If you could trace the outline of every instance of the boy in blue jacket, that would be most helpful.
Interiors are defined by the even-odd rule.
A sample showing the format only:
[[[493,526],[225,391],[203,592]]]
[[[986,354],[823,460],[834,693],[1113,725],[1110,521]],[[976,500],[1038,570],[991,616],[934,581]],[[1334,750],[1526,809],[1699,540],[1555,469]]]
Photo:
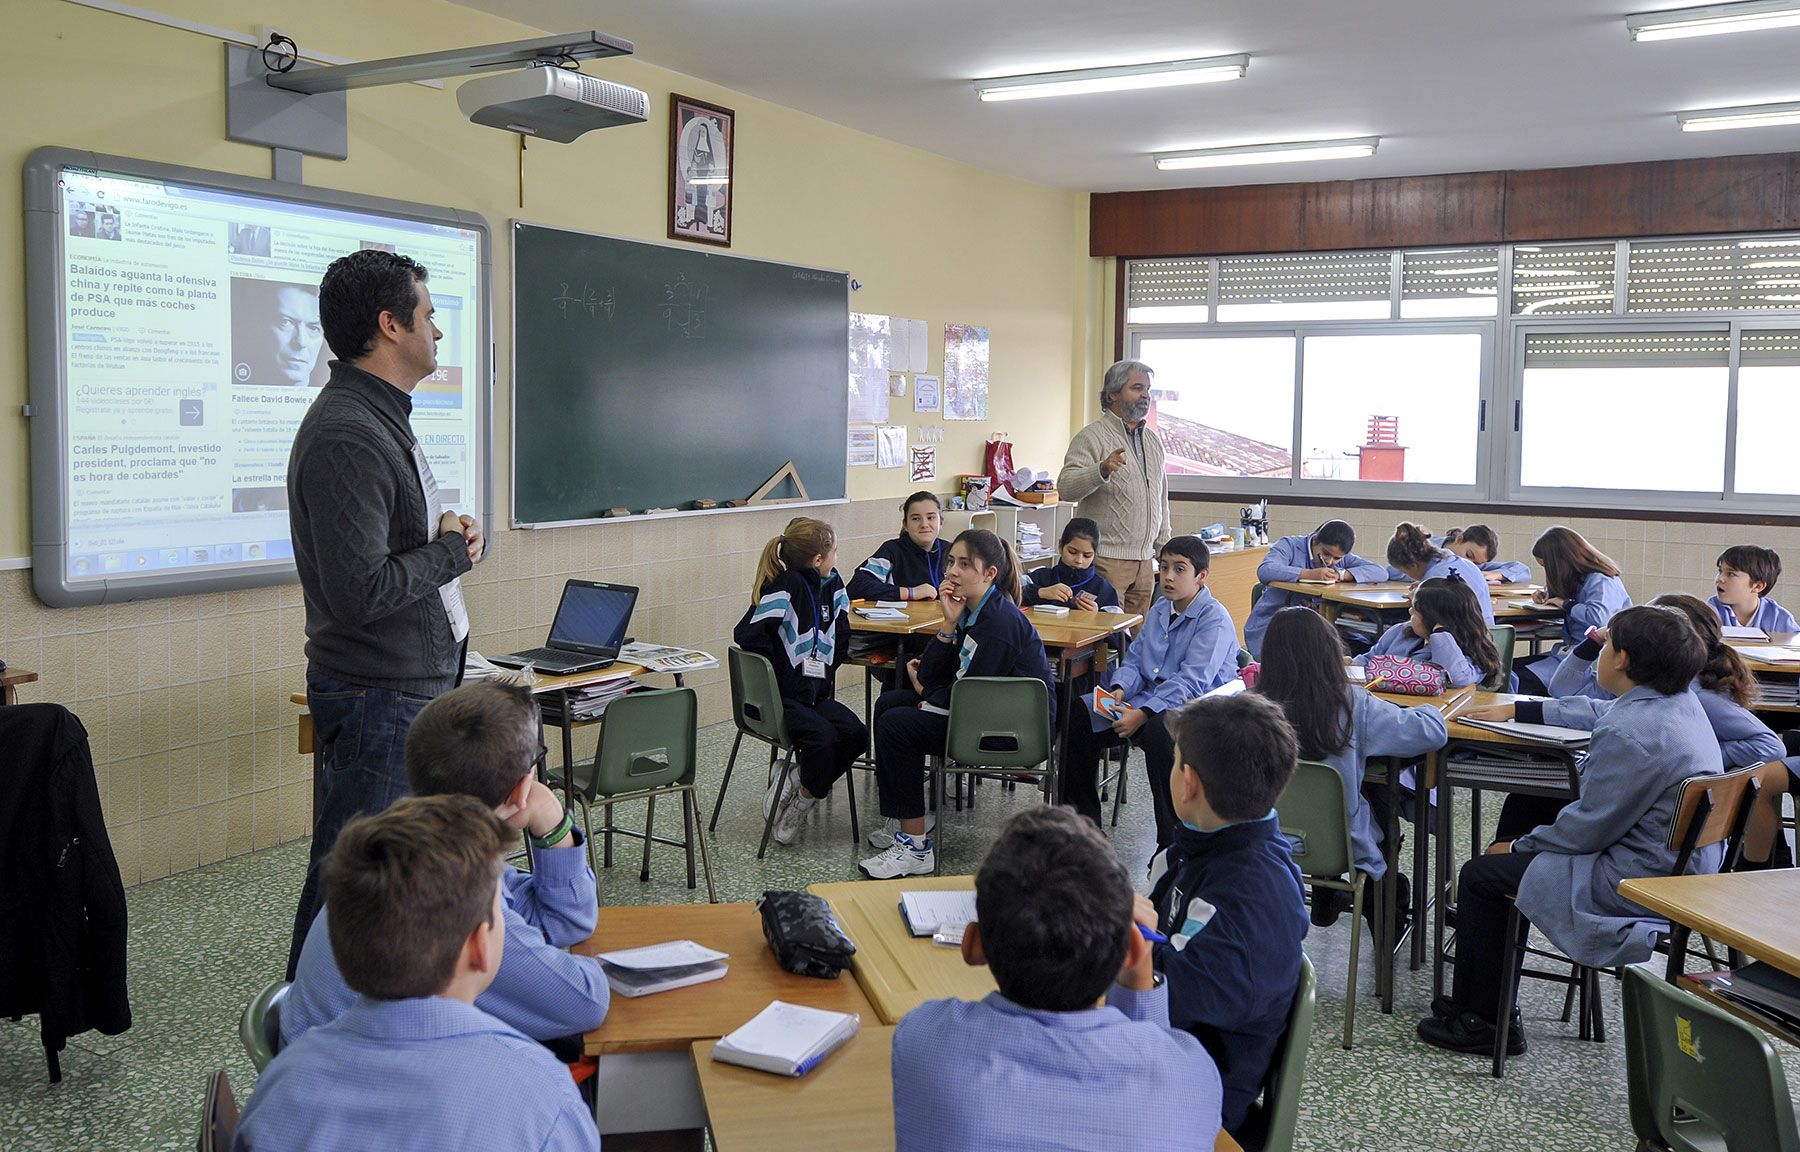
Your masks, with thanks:
[[[1195,1035],[1216,1061],[1223,1081],[1222,1127],[1236,1136],[1244,1129],[1280,1046],[1298,984],[1303,939],[1309,926],[1300,877],[1273,808],[1292,775],[1297,757],[1296,737],[1280,706],[1257,694],[1202,699],[1188,705],[1175,717],[1179,761],[1170,779],[1173,807],[1182,824],[1172,845],[1152,859],[1150,900],[1139,897],[1139,912],[1154,915],[1167,942],[1155,945],[1155,963],[1169,983],[1171,1023]]]
[[[1101,751],[1128,742],[1144,749],[1160,849],[1172,842],[1177,821],[1169,800],[1169,780],[1174,758],[1174,736],[1161,718],[1184,704],[1236,678],[1238,644],[1231,614],[1207,590],[1211,556],[1207,547],[1196,535],[1173,536],[1158,553],[1159,568],[1164,598],[1150,606],[1140,635],[1131,645],[1123,662],[1104,678],[1107,686],[1126,700],[1127,712],[1108,726],[1094,729],[1099,720],[1091,707],[1070,708],[1065,761],[1060,770],[1061,801],[1098,824],[1101,818],[1096,775]]]

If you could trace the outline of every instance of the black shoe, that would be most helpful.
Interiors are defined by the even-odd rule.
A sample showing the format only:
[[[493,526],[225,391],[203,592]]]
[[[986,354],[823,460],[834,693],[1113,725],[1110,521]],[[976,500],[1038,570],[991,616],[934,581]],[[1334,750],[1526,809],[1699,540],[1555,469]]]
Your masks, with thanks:
[[[1344,891],[1314,886],[1310,914],[1311,925],[1323,928],[1330,927],[1336,923],[1342,914],[1353,906],[1352,894]]]
[[[1470,1054],[1491,1054],[1496,1040],[1496,1027],[1472,1012],[1465,1011],[1447,1019],[1435,1016],[1421,1020],[1415,1029],[1419,1038],[1429,1045],[1451,1051]],[[1508,1037],[1507,1053],[1509,1057],[1523,1055],[1528,1047],[1518,1015],[1515,1011]]]
[[[1462,1009],[1453,1002],[1449,996],[1441,995],[1432,998],[1430,1010],[1433,1016],[1440,1019],[1450,1019],[1459,1015]]]

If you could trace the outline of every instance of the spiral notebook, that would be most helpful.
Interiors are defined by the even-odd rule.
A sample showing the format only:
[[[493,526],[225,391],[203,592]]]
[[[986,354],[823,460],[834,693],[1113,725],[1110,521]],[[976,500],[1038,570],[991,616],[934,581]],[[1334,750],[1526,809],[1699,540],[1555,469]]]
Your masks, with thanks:
[[[861,1023],[858,1015],[818,1009],[776,1000],[737,1030],[719,1040],[713,1048],[712,1059],[791,1077],[801,1077],[857,1033]]]

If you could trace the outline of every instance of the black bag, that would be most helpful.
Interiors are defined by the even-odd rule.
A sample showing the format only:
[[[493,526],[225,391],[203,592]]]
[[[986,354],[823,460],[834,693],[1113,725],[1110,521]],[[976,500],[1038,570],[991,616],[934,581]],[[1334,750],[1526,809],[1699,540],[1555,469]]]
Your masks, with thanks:
[[[841,929],[825,900],[808,892],[790,891],[766,891],[756,902],[760,912],[764,935],[782,967],[796,974],[834,980],[847,965],[857,949]]]

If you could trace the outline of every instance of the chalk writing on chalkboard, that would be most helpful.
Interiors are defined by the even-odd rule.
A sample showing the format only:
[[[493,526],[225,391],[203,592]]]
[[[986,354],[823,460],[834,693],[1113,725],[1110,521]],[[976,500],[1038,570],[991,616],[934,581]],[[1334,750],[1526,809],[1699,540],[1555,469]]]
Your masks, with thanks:
[[[686,281],[684,273],[678,273],[676,281],[664,285],[665,300],[660,309],[669,330],[677,332],[687,339],[700,339],[705,337],[704,308],[707,286]]]
[[[585,310],[590,318],[597,319],[602,311],[609,322],[612,318],[616,307],[616,296],[614,290],[609,287],[605,296],[601,298],[588,283],[584,282],[578,293],[571,292],[569,282],[562,282],[558,294],[553,300],[566,320],[569,316],[569,309],[572,304],[579,310]]]

